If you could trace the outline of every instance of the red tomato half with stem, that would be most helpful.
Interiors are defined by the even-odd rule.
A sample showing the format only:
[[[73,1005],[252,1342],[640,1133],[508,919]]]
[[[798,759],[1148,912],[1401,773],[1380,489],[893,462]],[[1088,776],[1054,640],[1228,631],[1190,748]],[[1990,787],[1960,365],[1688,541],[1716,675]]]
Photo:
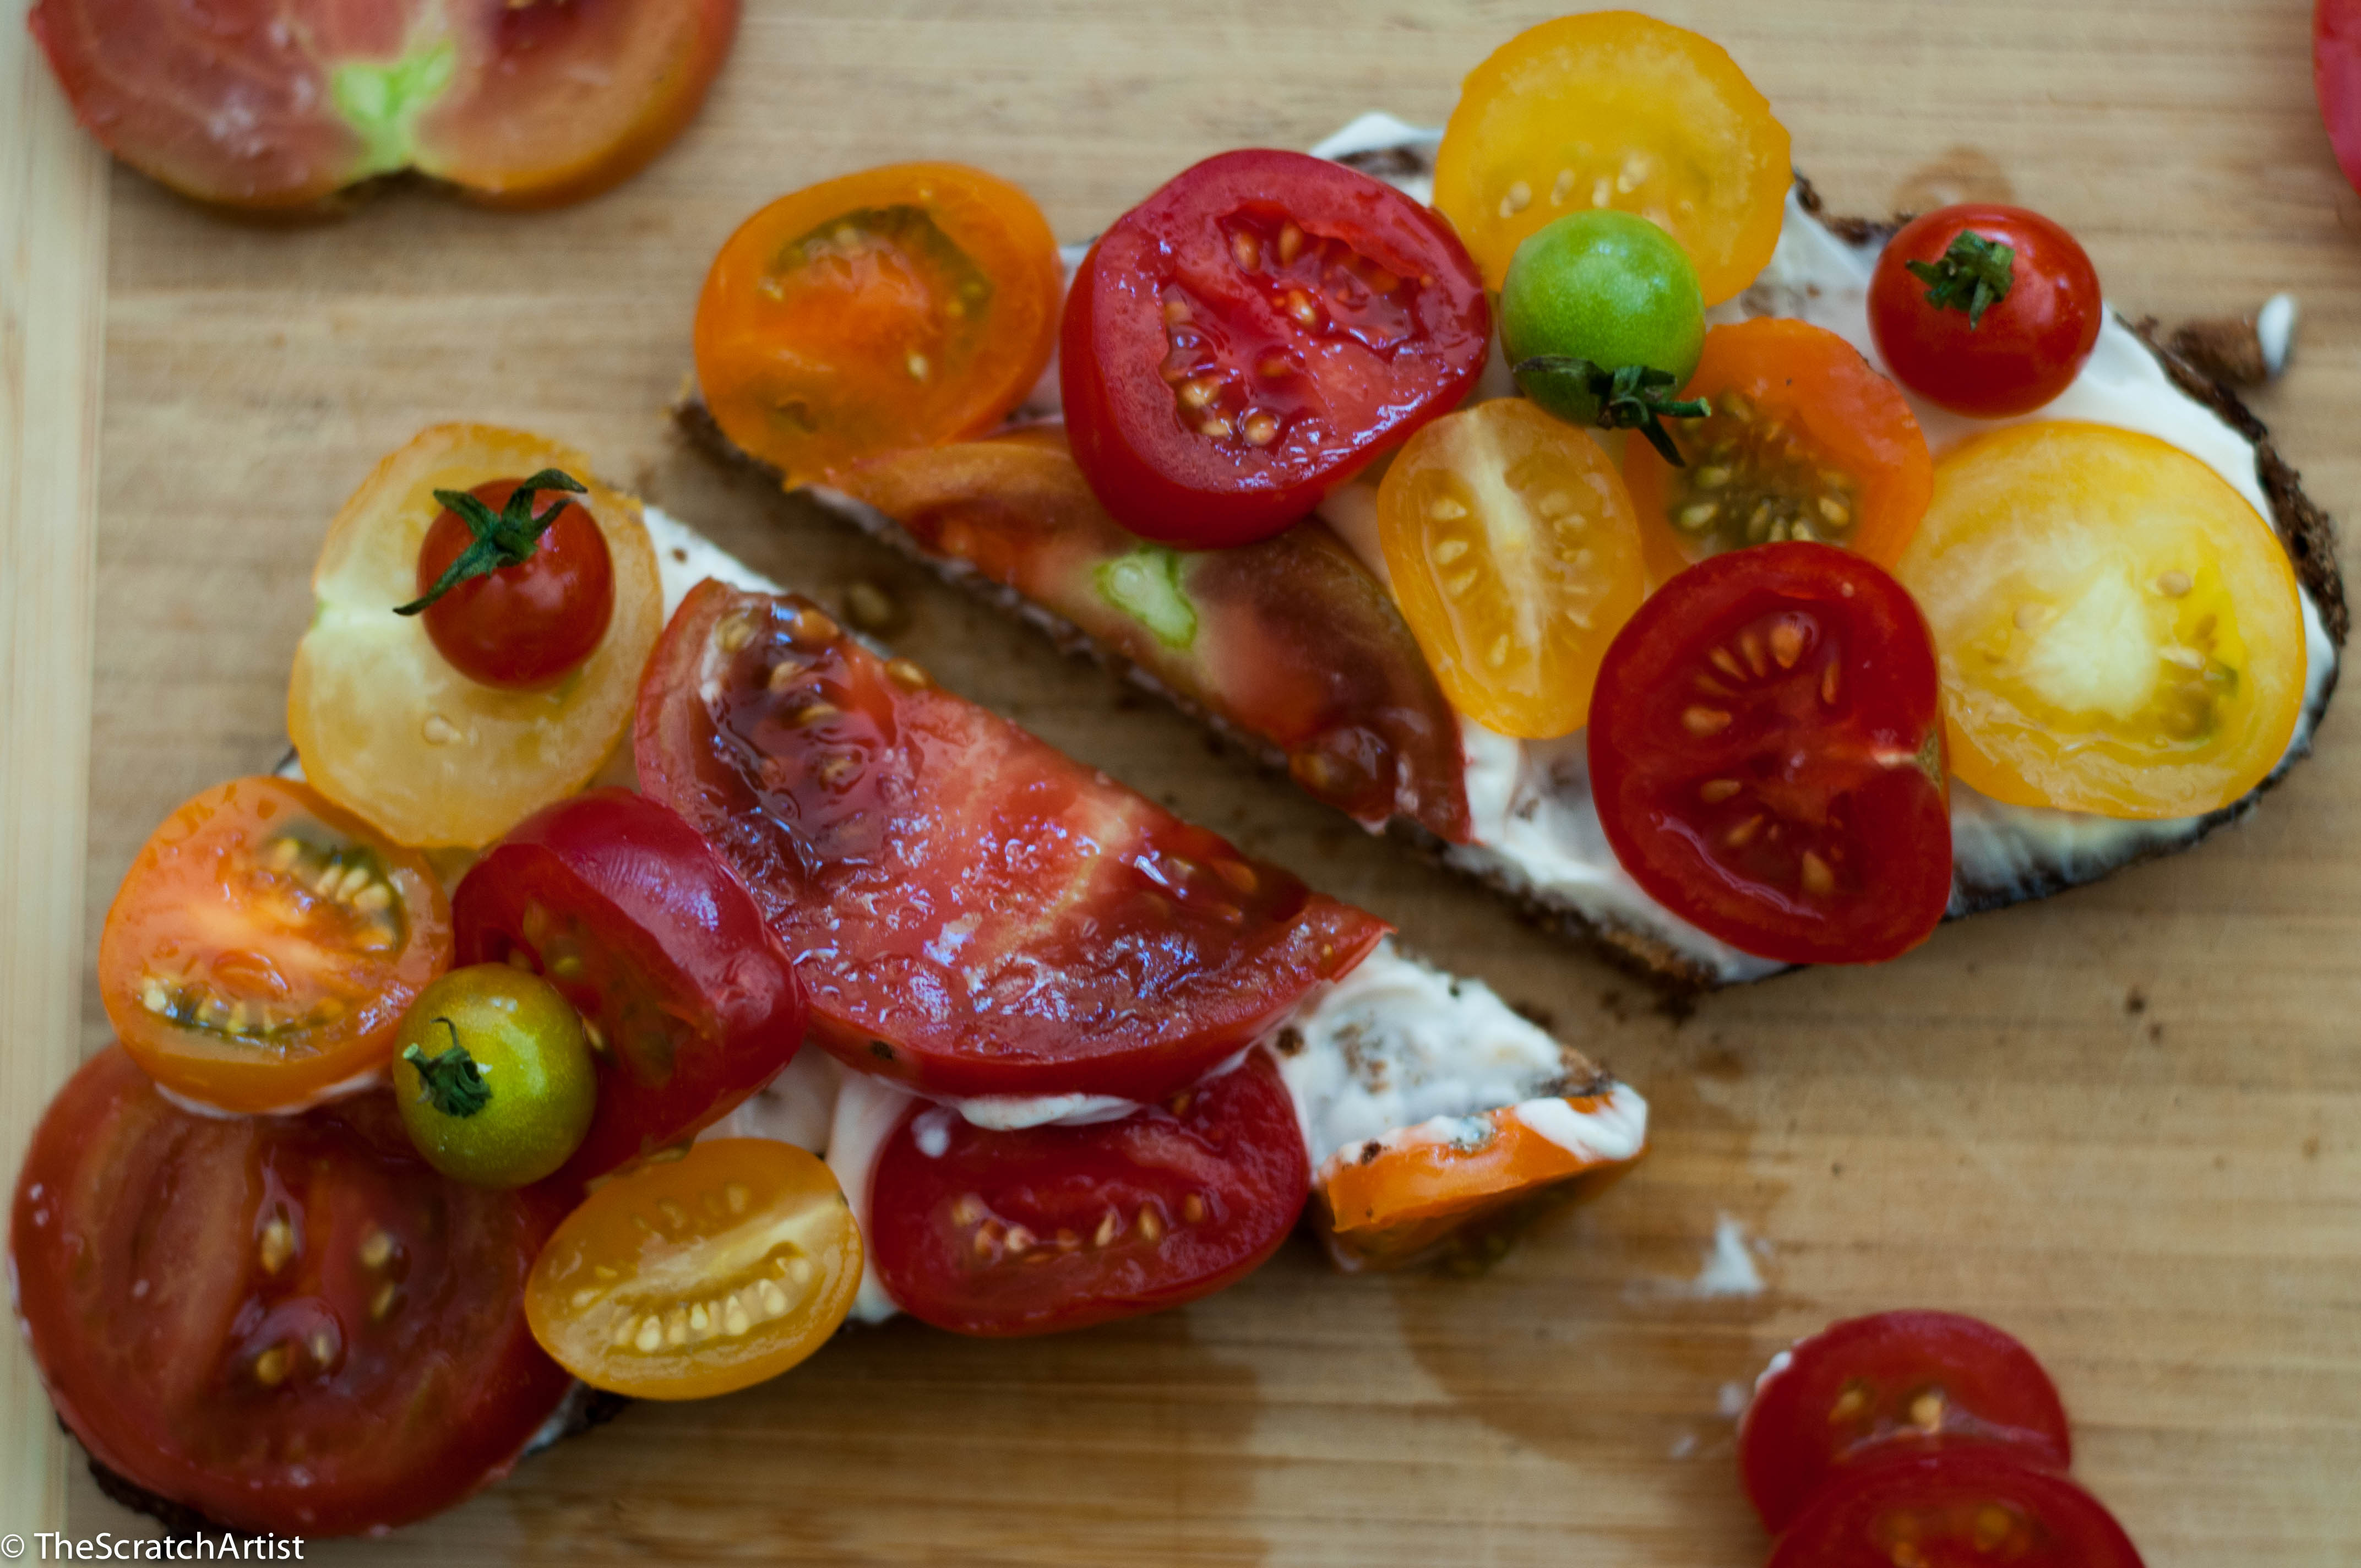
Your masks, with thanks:
[[[1063,405],[1075,458],[1108,513],[1137,535],[1188,549],[1241,544],[1276,533],[1306,515],[1327,490],[1432,417],[1458,406],[1474,386],[1488,352],[1489,314],[1480,274],[1440,216],[1377,180],[1338,164],[1291,151],[1244,150],[1222,154],[1188,169],[1111,226],[1093,248],[1069,291],[1060,351]]]
[[[1895,234],[1880,258],[1868,295],[1872,333],[1888,368],[1905,387],[1948,410],[1972,417],[2001,418],[2030,412],[2053,400],[2071,384],[2094,348],[2106,314],[2099,280],[2086,252],[2062,226],[2036,213],[1999,204],[1963,204],[1924,214]],[[1912,270],[1913,264],[1937,270],[1935,279]]]
[[[582,1014],[598,1073],[598,1105],[584,1140],[555,1179],[579,1183],[691,1136],[730,1112],[786,1066],[804,1037],[807,1006],[792,959],[765,924],[754,900],[697,831],[660,803],[620,789],[603,789],[558,803],[525,819],[469,871],[453,896],[454,923],[460,964],[509,962],[542,974]]]
[[[69,1080],[37,1130],[14,1196],[9,1253],[26,1336],[58,1412],[97,1461],[140,1486],[233,1529],[285,1534],[353,1535],[410,1522],[447,1508],[506,1472],[566,1393],[571,1378],[539,1349],[527,1327],[523,1289],[536,1255],[565,1212],[562,1194],[548,1187],[492,1190],[444,1179],[416,1155],[389,1092],[374,1091],[294,1117],[199,1116],[170,1104],[121,1048],[108,1048]]]
[[[2317,100],[2339,164],[2349,183],[2361,190],[2361,0],[2316,0],[2313,27],[2314,73]]]
[[[1786,963],[1875,962],[1922,942],[1940,921],[1950,895],[1952,856],[1936,652],[1924,619],[1905,589],[1866,558],[1824,543],[1786,542],[1718,554],[1677,575],[1627,623],[1602,662],[1587,733],[1591,784],[1606,835],[1624,870],[1666,908],[1741,950]]]
[[[1768,1568],[2143,1568],[2138,1552],[2115,1519],[2093,1497],[2060,1475],[2026,1466],[2001,1449],[1964,1449],[1870,1464],[1827,1487],[1777,1541]]]
[[[1284,1241],[1309,1194],[1310,1163],[1291,1098],[1268,1054],[1257,1050],[1244,1064],[1113,1123],[999,1131],[976,1128],[949,1108],[925,1107],[903,1123],[883,1148],[871,1187],[871,1244],[881,1277],[895,1302],[920,1320],[962,1333],[1003,1337],[1069,1330],[1177,1305],[1225,1287],[1257,1266]]]
[[[2071,1460],[2065,1409],[2054,1386],[2029,1350],[2007,1333],[1978,1320],[1949,1312],[1905,1310],[1845,1321],[1795,1344],[1761,1382],[1741,1422],[1738,1456],[1747,1492],[1768,1530],[1777,1534],[1824,1489],[1852,1469],[1897,1454],[1980,1446],[2000,1448],[2030,1467],[2064,1472]]]

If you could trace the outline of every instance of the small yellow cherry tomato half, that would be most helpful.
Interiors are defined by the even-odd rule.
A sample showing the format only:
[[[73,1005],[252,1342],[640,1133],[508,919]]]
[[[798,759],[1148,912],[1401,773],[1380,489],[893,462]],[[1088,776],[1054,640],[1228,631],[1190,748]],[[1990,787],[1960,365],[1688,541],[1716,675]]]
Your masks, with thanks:
[[[1646,587],[1637,517],[1617,468],[1594,440],[1521,399],[1501,399],[1436,420],[1413,435],[1387,471],[1378,499],[1380,543],[1404,617],[1455,709],[1489,729],[1516,738],[1541,739],[1569,734],[1586,722],[1600,662],[1618,630],[1639,607]]]
[[[548,981],[505,963],[486,963],[453,970],[428,985],[402,1019],[396,1039],[392,1078],[401,1117],[421,1154],[442,1173],[472,1185],[499,1188],[526,1185],[555,1173],[582,1141],[596,1106],[597,1075],[579,1015]]]
[[[1679,239],[1696,265],[1706,304],[1720,303],[1744,290],[1768,262],[1777,241],[1791,177],[1789,137],[1762,96],[1723,49],[1693,32],[1631,12],[1609,11],[1566,16],[1536,26],[1511,39],[1469,73],[1438,151],[1433,198],[1496,290],[1502,286],[1511,257],[1526,237],[1556,218],[1587,208],[1613,208],[1647,217]]]
[[[2168,819],[2201,815],[2235,802],[2260,783],[2284,755],[2303,705],[2306,638],[2293,568],[2277,534],[2242,495],[2201,460],[2147,434],[2068,421],[2004,428],[1955,449],[1936,465],[1932,501],[1897,570],[1927,618],[1938,647],[1951,768],[1965,784],[1998,800],[2128,818]]]
[[[694,1144],[682,1157],[644,1164],[598,1188],[561,1224],[536,1261],[526,1289],[527,1321],[544,1351],[592,1387],[636,1398],[681,1400],[726,1394],[767,1379],[803,1361],[842,1323],[859,1286],[865,1255],[857,1223],[834,1177],[818,1158],[791,1145],[763,1139],[723,1139]]]

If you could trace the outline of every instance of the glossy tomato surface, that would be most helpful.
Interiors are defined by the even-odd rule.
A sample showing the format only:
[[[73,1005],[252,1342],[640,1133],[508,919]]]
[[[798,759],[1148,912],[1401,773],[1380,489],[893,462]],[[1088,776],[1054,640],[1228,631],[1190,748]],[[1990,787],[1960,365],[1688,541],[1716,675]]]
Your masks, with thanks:
[[[1844,1321],[1795,1344],[1762,1380],[1741,1424],[1739,1459],[1746,1491],[1767,1528],[1776,1534],[1840,1475],[1894,1455],[1982,1446],[2000,1448],[2027,1466],[2063,1473],[2071,1460],[2066,1413],[2054,1385],[2028,1349],[2006,1332],[1978,1320],[1949,1312],[1904,1310]]]
[[[1186,170],[1108,228],[1078,273],[1067,299],[1060,356],[1063,403],[1076,459],[1109,514],[1137,535],[1190,549],[1242,543],[1277,532],[1307,514],[1327,489],[1428,419],[1457,405],[1474,386],[1488,350],[1489,316],[1481,280],[1465,249],[1437,215],[1378,181],[1340,165],[1288,151],[1246,150],[1218,155]]]
[[[1313,987],[1351,969],[1388,929],[1377,918],[1316,894],[990,713],[936,687],[915,664],[876,657],[807,600],[742,593],[708,580],[683,603],[648,671],[635,748],[642,788],[686,816],[743,878],[797,963],[812,1003],[814,1039],[852,1065],[939,1094],[1100,1093],[1149,1099],[1187,1082],[1261,1035]]]
[[[2028,412],[2051,401],[2074,380],[2095,345],[2106,313],[2099,280],[2086,252],[2060,225],[2025,209],[1995,204],[1966,204],[1938,210],[1914,220],[1894,236],[1880,258],[1869,291],[1869,322],[1880,353],[1897,379],[1915,392],[1956,413],[1998,419]],[[2007,293],[1975,318],[1969,310],[1930,302],[1928,283],[1908,270],[1909,262],[1938,264],[1963,233],[2006,247],[2013,252]]]
[[[1241,1066],[1113,1123],[1004,1131],[979,1129],[948,1108],[923,1107],[897,1129],[880,1154],[869,1197],[875,1264],[890,1296],[911,1315],[954,1332],[999,1337],[1074,1329],[1176,1305],[1219,1289],[1259,1266],[1285,1239],[1307,1198],[1309,1162],[1291,1099],[1269,1056],[1257,1050]]]
[[[551,517],[526,560],[456,584],[421,613],[435,649],[460,672],[487,685],[529,691],[556,681],[586,662],[603,638],[613,613],[615,596],[613,563],[601,532],[587,510],[555,492],[535,492],[532,499],[534,518]],[[467,523],[447,507],[436,517],[421,546],[417,576],[418,595],[426,596],[477,538]],[[503,479],[477,487],[469,493],[498,517],[518,489],[518,479]]]
[[[2349,183],[2361,190],[2361,0],[2316,0],[2313,32],[2315,88],[2320,108],[2342,171]]]
[[[107,915],[98,956],[101,995],[110,1021],[139,1065],[176,1093],[227,1111],[289,1111],[366,1084],[385,1069],[403,1011],[450,962],[453,939],[449,905],[428,863],[300,782],[257,775],[205,790],[173,811],[136,857]]]
[[[1950,894],[1951,845],[1935,651],[1924,620],[1902,586],[1875,565],[1827,544],[1791,542],[1718,555],[1674,577],[1627,625],[1603,663],[1587,739],[1591,782],[1606,836],[1625,870],[1658,902],[1720,940],[1751,954],[1784,962],[1871,962],[1896,956],[1925,938],[1940,920]]]
[[[651,159],[692,117],[736,33],[739,0],[685,0],[659,5],[623,0],[397,0],[365,5],[329,0],[211,0],[202,8],[165,0],[38,0],[28,18],[82,123],[115,154],[166,184],[201,200],[257,208],[302,207],[361,180],[413,168],[495,203],[541,206],[581,198],[620,181]]]
[[[36,1133],[14,1196],[9,1248],[27,1337],[59,1413],[95,1459],[138,1486],[229,1526],[257,1531],[342,1535],[403,1524],[445,1508],[504,1473],[566,1393],[568,1376],[533,1343],[523,1311],[526,1276],[563,1210],[547,1189],[492,1191],[441,1179],[412,1150],[389,1094],[376,1092],[296,1118],[204,1117],[171,1106],[124,1051],[110,1048],[86,1064],[59,1094]]]
[[[1828,1486],[1776,1542],[1768,1568],[2139,1568],[2142,1559],[2117,1520],[2092,1496],[2062,1476],[2026,1466],[2001,1450],[1971,1449],[1921,1455],[1865,1466]]]
[[[766,925],[752,897],[694,828],[657,801],[618,789],[603,789],[555,805],[522,823],[468,872],[453,897],[454,922],[461,963],[519,963],[547,979],[583,1017],[598,1078],[598,1104],[587,1134],[561,1175],[585,1181],[694,1135],[731,1110],[785,1066],[804,1038],[807,1009],[792,959]]]

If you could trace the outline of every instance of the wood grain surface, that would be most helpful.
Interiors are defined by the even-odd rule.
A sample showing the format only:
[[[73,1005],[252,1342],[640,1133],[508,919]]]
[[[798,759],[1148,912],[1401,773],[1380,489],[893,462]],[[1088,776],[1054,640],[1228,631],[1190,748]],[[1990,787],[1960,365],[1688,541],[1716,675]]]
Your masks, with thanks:
[[[1399,925],[1416,946],[1536,1008],[1652,1096],[1655,1150],[1628,1180],[1543,1218],[1509,1256],[1478,1276],[1337,1277],[1303,1244],[1237,1289],[1179,1313],[1058,1340],[968,1343],[906,1323],[846,1335],[794,1376],[725,1401],[633,1410],[445,1518],[336,1560],[541,1563],[760,1557],[795,1563],[1749,1564],[1765,1547],[1733,1484],[1729,1402],[1775,1348],[1838,1315],[1937,1304],[1996,1319],[2046,1358],[2078,1420],[2079,1474],[2118,1510],[2155,1566],[2340,1564],[2361,1554],[2361,729],[2333,711],[2319,752],[2250,824],[2181,857],[2042,905],[1972,920],[1883,970],[1812,973],[1707,1000],[1686,1016],[1207,747],[1195,732],[826,523],[682,450],[660,418],[685,371],[693,298],[711,251],[762,201],[813,180],[889,159],[955,156],[1021,181],[1079,239],[1191,159],[1235,145],[1305,146],[1366,107],[1439,121],[1464,71],[1544,8],[1471,0],[1204,0],[1184,8],[1063,0],[752,0],[737,51],[699,123],[639,181],[584,207],[504,216],[399,187],[329,224],[265,229],[205,214],[118,169],[104,221],[106,270],[58,284],[60,310],[105,304],[87,862],[80,890],[34,882],[48,837],[77,832],[79,622],[36,612],[74,587],[73,419],[98,367],[67,363],[28,384],[10,336],[5,825],[7,1113],[12,1141],[60,1057],[64,1006],[32,1011],[28,955],[79,969],[82,1048],[105,1036],[82,959],[123,867],[159,817],[191,792],[277,756],[288,658],[311,610],[305,578],[325,520],[378,456],[429,421],[462,415],[545,429],[775,575],[830,596],[866,579],[907,608],[901,645],[955,687]],[[1833,208],[1874,213],[1964,192],[2013,194],[2075,228],[2121,307],[2169,318],[2248,310],[2284,287],[2306,310],[2294,370],[2257,405],[2332,511],[2361,502],[2361,203],[2338,178],[2312,106],[2304,0],[1661,0],[1648,8],[1719,38],[1770,96]],[[71,195],[78,157],[18,101],[0,108],[0,150]],[[6,1507],[39,1492],[21,1359],[11,1363]],[[76,1475],[72,1528],[138,1530]],[[1715,1290],[1717,1231],[1762,1277],[1761,1292]],[[36,588],[21,551],[57,548]]]

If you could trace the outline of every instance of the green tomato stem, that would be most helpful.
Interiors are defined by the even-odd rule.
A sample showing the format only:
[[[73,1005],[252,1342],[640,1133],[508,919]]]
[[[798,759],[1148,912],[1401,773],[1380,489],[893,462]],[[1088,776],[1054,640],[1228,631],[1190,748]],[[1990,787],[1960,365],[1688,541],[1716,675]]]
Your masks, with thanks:
[[[462,1119],[472,1117],[487,1107],[493,1094],[478,1065],[458,1039],[458,1032],[450,1018],[439,1016],[433,1020],[451,1031],[452,1048],[432,1058],[414,1041],[404,1049],[401,1058],[417,1069],[423,1086],[423,1096],[441,1113]]]
[[[463,521],[475,538],[423,597],[395,609],[394,614],[415,617],[462,582],[523,563],[534,554],[542,536],[567,503],[562,498],[536,517],[532,507],[536,491],[550,490],[577,494],[588,493],[585,486],[562,471],[547,468],[519,484],[499,515],[467,492],[437,489],[434,498]]]
[[[1934,263],[1912,260],[1905,264],[1909,273],[1929,286],[1925,299],[1938,310],[1955,309],[1969,313],[1971,332],[1977,330],[1987,309],[2006,298],[2013,285],[2014,247],[1964,230],[1953,238],[1942,258]]]
[[[1611,369],[1577,357],[1545,355],[1522,360],[1511,369],[1521,388],[1529,379],[1568,381],[1594,401],[1598,411],[1595,422],[1600,428],[1637,430],[1670,466],[1685,468],[1686,463],[1661,422],[1664,418],[1701,419],[1710,411],[1707,403],[1700,400],[1680,400],[1667,395],[1675,384],[1672,374],[1645,365],[1631,365]]]

